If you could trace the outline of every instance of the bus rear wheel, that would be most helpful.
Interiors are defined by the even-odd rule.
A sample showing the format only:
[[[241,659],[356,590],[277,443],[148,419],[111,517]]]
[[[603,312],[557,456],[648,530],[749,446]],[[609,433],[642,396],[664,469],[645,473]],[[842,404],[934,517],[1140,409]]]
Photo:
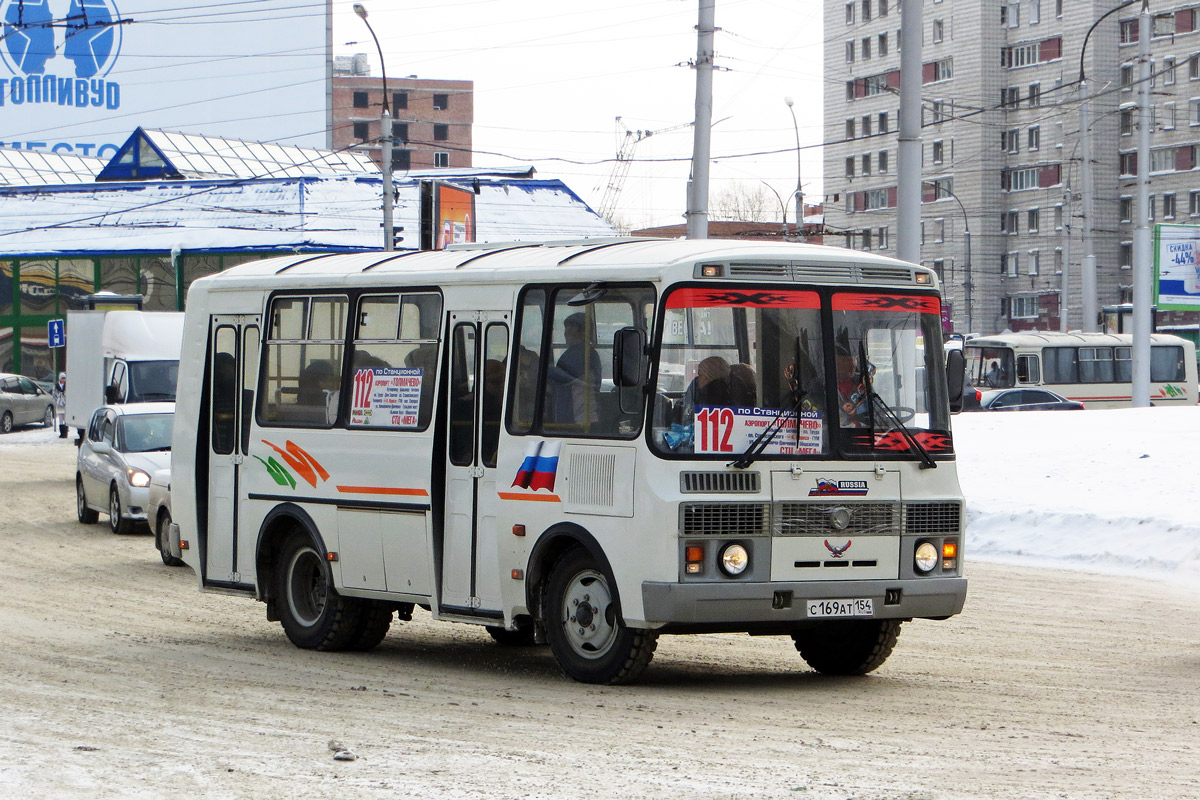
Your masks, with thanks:
[[[610,578],[589,553],[581,548],[574,548],[563,555],[550,571],[542,605],[548,642],[559,665],[570,678],[583,683],[615,685],[634,681],[651,661],[657,642],[657,632],[628,628],[621,620]]]
[[[812,628],[793,632],[792,637],[796,648],[809,666],[823,674],[836,675],[863,675],[876,669],[886,661],[895,646],[901,627],[901,620],[850,620],[824,622]]]
[[[334,588],[328,565],[306,532],[296,531],[287,536],[276,563],[274,587],[281,624],[288,637],[297,647],[327,651],[346,649],[361,633],[364,640],[370,636],[361,627],[363,604],[358,599],[342,597]]]

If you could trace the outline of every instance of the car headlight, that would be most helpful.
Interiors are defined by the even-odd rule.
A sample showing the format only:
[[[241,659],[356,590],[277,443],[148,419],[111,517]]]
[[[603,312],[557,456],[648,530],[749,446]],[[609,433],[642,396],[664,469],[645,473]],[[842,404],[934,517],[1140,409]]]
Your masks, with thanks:
[[[150,475],[144,471],[134,468],[126,468],[127,475],[130,485],[141,488],[149,486],[151,481]]]
[[[924,542],[916,548],[914,555],[914,563],[917,570],[923,573],[927,573],[933,570],[937,566],[939,559],[939,554],[938,549],[932,542]]]
[[[721,550],[719,561],[722,571],[731,576],[739,575],[747,569],[749,562],[749,554],[744,546],[734,543],[726,546]]]

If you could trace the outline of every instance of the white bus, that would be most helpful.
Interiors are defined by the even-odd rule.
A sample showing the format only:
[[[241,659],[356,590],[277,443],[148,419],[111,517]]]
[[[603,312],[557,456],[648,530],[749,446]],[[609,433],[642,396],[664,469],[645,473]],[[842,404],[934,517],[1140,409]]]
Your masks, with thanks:
[[[1084,403],[1087,408],[1129,407],[1132,403],[1132,338],[1130,334],[1044,332],[1040,331],[979,337],[964,342],[968,381],[977,389],[1040,387]],[[1169,334],[1151,334],[1150,398],[1153,405],[1193,405],[1197,403],[1197,366],[1194,343],[1186,339]]]
[[[439,620],[482,624],[500,644],[548,643],[567,676],[590,683],[630,682],[648,665],[659,634],[718,632],[789,635],[806,663],[825,673],[865,674],[888,658],[904,619],[946,619],[962,610],[967,585],[962,573],[963,505],[954,458],[936,276],[922,267],[847,250],[800,245],[717,241],[595,240],[585,242],[463,246],[445,251],[284,257],[242,265],[192,283],[188,298],[173,455],[173,502],[183,554],[205,590],[242,593],[262,601],[296,646],[327,650],[369,650],[418,606]],[[953,381],[962,386],[961,354],[954,355]]]

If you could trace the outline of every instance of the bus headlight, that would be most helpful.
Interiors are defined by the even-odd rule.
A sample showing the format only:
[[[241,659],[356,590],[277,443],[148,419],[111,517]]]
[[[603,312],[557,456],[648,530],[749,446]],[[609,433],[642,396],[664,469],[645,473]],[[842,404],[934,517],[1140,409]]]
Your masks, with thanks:
[[[139,469],[133,468],[127,468],[127,476],[131,485],[135,487],[141,488],[149,486],[151,481],[149,474]]]
[[[940,555],[936,546],[930,542],[923,542],[916,549],[914,555],[914,563],[917,570],[923,573],[927,573],[933,570],[938,564]]]
[[[734,543],[725,546],[721,551],[719,561],[722,570],[726,575],[733,576],[740,575],[747,569],[749,562],[749,555],[745,547],[739,544]]]

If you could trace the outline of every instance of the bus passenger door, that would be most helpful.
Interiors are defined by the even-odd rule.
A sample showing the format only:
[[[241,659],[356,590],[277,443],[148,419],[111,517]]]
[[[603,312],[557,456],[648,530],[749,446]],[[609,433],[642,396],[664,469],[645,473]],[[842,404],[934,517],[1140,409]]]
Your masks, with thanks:
[[[241,472],[249,447],[250,425],[253,418],[259,354],[259,316],[213,316],[210,325],[210,352],[208,399],[209,417],[207,519],[207,534],[204,552],[204,579],[206,583],[247,586],[253,584],[253,550],[256,537],[239,535],[239,496]]]
[[[441,567],[441,608],[449,612],[474,613],[500,610],[500,587],[496,533],[497,489],[495,476],[509,340],[507,312],[451,312],[450,317],[450,342],[446,487]]]

